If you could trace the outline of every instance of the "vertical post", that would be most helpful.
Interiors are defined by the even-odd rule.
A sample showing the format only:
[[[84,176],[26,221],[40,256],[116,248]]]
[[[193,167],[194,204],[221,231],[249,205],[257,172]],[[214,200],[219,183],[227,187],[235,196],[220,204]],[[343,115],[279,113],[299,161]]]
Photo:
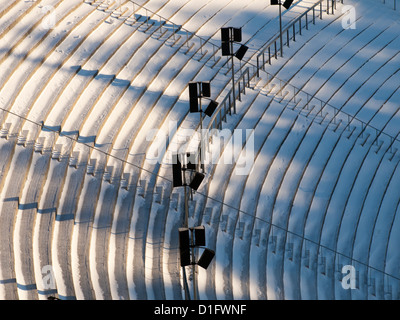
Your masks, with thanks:
[[[271,52],[270,45],[268,48],[269,60],[268,59],[270,66],[271,64]],[[276,47],[276,42],[274,42],[275,44],[275,49]],[[265,67],[263,70],[265,71]]]
[[[322,10],[323,12],[322,7],[322,0],[320,3],[320,18],[322,21]]]
[[[203,144],[203,123],[202,125],[203,119],[202,110],[201,97],[199,97],[199,101],[200,117],[200,144],[199,163],[199,168],[202,168],[202,172],[204,173],[204,167],[202,163],[204,159],[203,154],[204,147]],[[201,92],[200,90],[199,92]]]
[[[287,29],[287,46],[290,47],[289,42],[289,29]]]
[[[302,31],[301,18],[299,20],[299,34],[302,35]]]
[[[190,294],[188,285],[187,280],[186,271],[185,267],[182,267],[182,272],[183,274],[185,295],[185,300],[190,300]]]
[[[283,47],[282,30],[282,25],[281,12],[281,8],[282,4],[280,2],[279,7],[279,16],[280,32],[280,45],[281,53],[281,57],[283,57]]]
[[[308,15],[306,11],[305,15],[306,21],[306,28],[308,31]]]
[[[184,170],[183,172],[184,192],[184,205],[185,209],[184,226],[182,227],[188,228],[188,217],[189,213],[188,200],[188,196],[186,180],[186,175]],[[187,281],[186,272],[185,266],[182,267],[183,274],[183,278],[185,290],[185,296],[186,300],[190,300],[190,296],[189,289]]]
[[[196,273],[195,275],[196,270],[195,255],[194,236],[194,231],[192,227],[191,230],[191,245],[192,251],[191,249],[192,259],[192,270],[193,276],[192,274],[193,280],[193,296],[194,300],[197,300],[197,296],[196,279]]]
[[[263,58],[262,70],[266,71],[265,70],[265,56],[264,51],[262,56]],[[269,55],[269,62],[270,60],[270,47],[268,47]],[[270,65],[270,62],[269,63]]]
[[[313,23],[315,26],[315,7],[313,7]]]
[[[185,208],[185,212],[184,227],[188,228],[188,218],[189,214],[188,199],[187,185],[186,180],[186,176],[185,171],[183,171],[184,189],[184,198],[185,202],[184,204]]]
[[[233,104],[234,114],[236,114],[236,106],[235,89],[235,81],[234,77],[235,75],[234,68],[234,64],[233,47],[233,43],[232,39],[233,35],[233,31],[231,30],[230,38],[231,52],[232,71],[232,88],[233,100]]]
[[[296,35],[295,24],[296,23],[293,23],[293,39],[294,43],[296,40],[295,33]]]

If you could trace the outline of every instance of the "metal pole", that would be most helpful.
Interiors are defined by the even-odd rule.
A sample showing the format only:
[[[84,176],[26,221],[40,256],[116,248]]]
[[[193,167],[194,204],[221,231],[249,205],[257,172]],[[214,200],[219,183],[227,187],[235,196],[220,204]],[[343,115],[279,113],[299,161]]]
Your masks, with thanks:
[[[281,57],[283,57],[283,48],[282,31],[282,27],[281,10],[281,5],[282,5],[280,2],[279,7],[279,15],[280,31],[280,45],[281,53]]]
[[[191,238],[192,256],[192,270],[193,276],[192,274],[193,280],[193,294],[194,300],[197,300],[196,280],[196,268],[195,257],[195,253],[194,240],[193,229],[191,229]]]
[[[235,82],[234,75],[235,77],[234,67],[234,63],[233,46],[233,42],[231,38],[230,40],[231,48],[231,52],[232,70],[232,88],[233,100],[233,104],[234,114],[236,114],[236,106],[235,89]],[[233,34],[229,35],[232,36],[232,35]]]
[[[200,118],[200,140],[201,138],[200,145],[199,163],[199,168],[202,168],[202,172],[204,173],[204,168],[202,164],[203,159],[202,154],[203,156],[203,127],[202,122],[203,120],[202,109],[201,96],[199,99]],[[199,92],[201,92],[200,90]]]
[[[186,176],[185,172],[186,170],[184,168],[183,172],[184,188],[184,194],[185,202],[184,207],[185,205],[185,212],[184,227],[187,228],[188,228],[188,218],[189,214],[188,201],[188,194],[187,189]]]
[[[186,272],[185,267],[182,267],[182,272],[183,274],[185,295],[185,300],[191,300],[190,295],[189,289],[187,281]]]
[[[188,194],[187,190],[186,177],[185,170],[183,171],[184,189],[184,202],[185,210],[184,227],[187,228],[188,228],[188,218],[189,214],[188,199]],[[183,268],[183,273],[185,292],[186,300],[190,300],[190,296],[189,289],[187,281],[186,272],[185,267],[181,267]]]

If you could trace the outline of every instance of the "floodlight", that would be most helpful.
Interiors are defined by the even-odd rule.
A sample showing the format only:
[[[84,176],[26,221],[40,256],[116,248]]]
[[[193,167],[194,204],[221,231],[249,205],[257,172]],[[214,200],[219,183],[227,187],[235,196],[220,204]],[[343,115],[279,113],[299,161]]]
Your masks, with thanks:
[[[213,100],[212,99],[208,106],[204,112],[207,116],[211,117],[218,105],[218,102],[217,102]]]
[[[201,96],[204,97],[211,97],[211,90],[210,83],[209,81],[207,82],[201,82]]]
[[[278,0],[271,0],[271,5],[279,5],[280,4]]]
[[[209,249],[205,249],[205,250],[200,258],[198,262],[198,265],[205,269],[209,268],[208,267],[215,255],[215,253],[214,251]]]
[[[173,187],[179,187],[183,185],[182,180],[182,166],[180,160],[179,162],[179,157],[180,156],[176,155],[176,163],[174,163],[172,164],[173,176]]]
[[[204,174],[197,172],[196,172],[194,177],[189,185],[189,187],[195,190],[197,190],[203,180],[205,176]]]
[[[197,246],[204,246],[206,245],[205,234],[205,227],[203,226],[199,226],[194,228],[194,234],[195,238],[194,245]]]
[[[180,255],[181,267],[183,267],[191,264],[190,257],[189,236],[189,229],[187,228],[179,228],[179,241]]]
[[[221,28],[221,41],[224,42],[229,42],[230,40],[230,28]]]
[[[240,28],[233,28],[233,41],[236,42],[241,42],[242,40],[242,29]]]
[[[239,60],[242,60],[244,56],[248,49],[248,47],[244,45],[242,45],[238,50],[235,55]]]
[[[289,9],[290,5],[291,6],[293,2],[293,0],[286,0],[283,4],[283,6],[287,9]]]
[[[190,109],[190,113],[192,113],[199,112],[198,99],[198,84],[195,82],[190,82],[189,85],[189,95]]]

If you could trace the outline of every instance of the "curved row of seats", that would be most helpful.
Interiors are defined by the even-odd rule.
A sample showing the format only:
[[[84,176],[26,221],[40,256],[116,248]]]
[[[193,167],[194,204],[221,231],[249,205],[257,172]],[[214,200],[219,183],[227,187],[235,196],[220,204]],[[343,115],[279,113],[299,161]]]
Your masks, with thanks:
[[[332,162],[328,162],[324,170],[323,163],[320,158],[315,163],[320,169],[324,171],[324,176],[320,179],[330,179],[326,181],[315,179],[316,171],[308,166],[307,169],[311,174],[310,179],[314,180],[315,182],[310,181],[301,188],[297,189],[303,193],[303,197],[313,189],[309,187],[318,182],[319,189],[316,190],[312,196],[308,196],[308,202],[312,201],[312,205],[308,210],[307,216],[307,220],[306,230],[295,232],[297,235],[305,234],[307,239],[313,240],[317,243],[320,241],[329,248],[336,248],[336,239],[340,239],[342,233],[344,237],[352,237],[356,236],[352,232],[352,228],[347,229],[345,226],[349,221],[341,222],[341,215],[338,215],[338,211],[344,211],[335,206],[349,205],[347,208],[349,216],[357,218],[354,214],[354,206],[359,205],[359,201],[361,196],[361,204],[366,202],[368,200],[365,188],[378,184],[380,184],[379,179],[384,179],[393,174],[393,167],[397,161],[391,161],[393,155],[385,152],[388,147],[388,141],[384,141],[384,145],[375,146],[373,137],[367,138],[360,136],[364,139],[360,139],[363,146],[354,143],[358,140],[352,135],[350,137],[353,141],[350,145],[347,138],[343,138],[339,141],[343,140],[347,148],[343,144],[343,143],[335,145],[338,140],[333,138],[330,143],[331,147],[339,153],[335,157],[334,154],[326,153],[326,150],[323,151],[325,159],[329,155]],[[313,270],[310,271],[310,254],[313,255],[311,262],[316,261],[315,252],[316,254],[318,248],[311,243],[307,244],[315,251],[310,253],[310,248],[306,248],[307,241],[302,245],[305,247],[303,255],[307,257],[308,263],[302,266],[302,270],[297,269],[292,275],[287,275],[291,277],[286,283],[287,287],[284,287],[285,277],[286,275],[281,273],[276,274],[276,267],[283,263],[278,261],[283,256],[274,254],[268,255],[267,261],[270,261],[272,267],[266,269],[270,271],[266,275],[268,286],[276,286],[275,290],[271,290],[273,293],[272,297],[278,293],[281,293],[274,297],[283,297],[285,296],[293,298],[300,297],[306,298],[327,297],[331,298],[335,296],[335,291],[328,291],[322,283],[318,290],[317,281],[313,280],[318,275],[319,281],[325,283],[326,279],[322,279],[316,272],[315,263]],[[279,222],[283,213],[287,216],[288,212],[286,207],[285,211],[276,207],[278,203],[279,195],[275,202],[272,218],[272,222],[276,221],[275,225],[279,226]],[[282,238],[276,238],[280,231],[276,228],[271,228],[276,230],[270,241],[273,246],[284,248],[286,244],[282,244]],[[275,188],[276,186],[273,182],[269,181],[270,183],[265,182],[265,192],[272,190],[265,194],[261,193],[267,196],[266,199],[274,199],[277,197],[269,194],[273,190],[270,188]],[[296,202],[296,198],[289,218],[292,219],[292,215],[299,221],[298,213],[295,212],[299,210],[295,206]],[[377,172],[369,178],[370,183],[362,178],[366,175],[362,174],[363,170],[370,173],[372,168],[372,172]],[[297,249],[299,244],[287,243],[290,250],[289,257]],[[328,266],[334,266],[335,262],[327,262],[326,257],[323,255],[321,261],[326,261],[321,265]],[[365,296],[365,291],[362,291],[363,297],[382,297],[382,290],[377,294],[376,292],[369,296]],[[396,53],[394,53],[393,57],[383,61],[383,67],[388,61],[391,63],[395,63]],[[334,229],[338,227],[340,231],[338,238],[333,238],[331,232],[338,233]],[[337,292],[336,298],[344,298],[340,294],[340,283],[339,281]],[[292,263],[285,260],[285,268],[293,268]],[[264,205],[259,203],[260,209],[262,208],[261,212],[267,211],[265,208],[266,202]],[[328,221],[330,215],[329,213],[332,209],[332,218],[336,218],[336,221]],[[328,244],[321,240],[317,240],[322,236],[330,241]],[[334,270],[330,270],[330,278],[328,281],[329,284],[334,278],[331,273],[336,271]],[[278,189],[287,197],[287,188]],[[294,241],[293,238],[297,238],[297,241],[301,241],[299,237],[294,237],[289,235],[286,236],[291,239],[290,242]],[[367,210],[365,210],[365,216],[361,216],[366,219],[374,218],[368,216]],[[394,281],[396,284],[396,278],[387,277],[386,281]],[[364,238],[367,233],[361,232],[356,235]],[[355,190],[351,195],[351,199],[346,196],[349,192],[349,190]],[[325,218],[321,213],[326,210],[328,206],[328,211]],[[352,293],[356,299],[359,295],[359,291]],[[368,194],[371,198],[375,193],[369,190]],[[295,280],[293,276],[297,278],[298,286],[294,286]],[[383,106],[384,106],[392,102],[389,98]],[[381,128],[385,128],[388,121],[382,124]],[[282,203],[287,206],[288,202],[286,198]],[[231,297],[225,291],[222,295],[223,296]],[[344,245],[349,243],[345,240],[340,240],[339,243],[343,241]],[[342,246],[342,250],[336,249],[340,252],[346,253]],[[271,179],[277,172],[271,172]],[[308,279],[312,276],[308,284],[304,279]],[[342,181],[343,181],[343,186],[336,185]],[[293,226],[299,227],[298,222],[293,224]],[[332,188],[334,188],[337,195],[333,194]],[[390,190],[387,190],[387,194],[394,193]],[[324,229],[322,229],[317,225],[324,225]],[[381,114],[377,111],[376,116],[377,117]],[[380,174],[380,171],[385,171],[385,174]],[[287,179],[293,179],[289,174]],[[299,196],[297,201],[303,201]],[[396,291],[391,296],[396,297]],[[300,189],[307,189],[306,193]],[[388,45],[383,48],[390,48],[390,46]],[[326,270],[321,273],[326,275]],[[380,80],[385,84],[386,80]],[[300,282],[302,276],[304,282]],[[380,51],[385,50],[378,47]],[[357,134],[362,130],[358,129]],[[348,149],[347,153],[342,152]],[[231,283],[232,279],[226,282]],[[390,44],[390,39],[386,41]],[[372,151],[368,151],[368,146]],[[393,101],[394,103],[396,101],[395,97]],[[350,290],[345,293],[349,294]],[[338,177],[337,173],[341,173]],[[303,258],[300,254],[299,258]],[[320,271],[322,271],[322,267],[320,267]],[[396,287],[392,283],[391,286]],[[304,206],[304,201],[301,206]],[[326,221],[321,221],[322,218]],[[323,146],[327,144],[326,141]],[[310,164],[313,163],[311,159]],[[374,181],[370,179],[375,178]],[[260,277],[266,277],[264,276],[260,275]],[[353,207],[350,206],[351,202]],[[384,43],[385,46],[388,43]],[[357,176],[355,174],[359,172]],[[300,286],[301,290],[298,290]],[[318,292],[321,294],[318,296]],[[298,59],[294,61],[299,61]],[[298,70],[297,68],[293,70]],[[385,121],[381,119],[382,122]]]
[[[105,271],[97,278],[96,272],[98,257],[96,250],[90,252],[91,274],[83,267],[87,262],[88,245],[86,240],[98,238],[100,254],[104,256],[104,248],[101,244],[107,237],[107,232],[94,236],[103,222],[100,211],[96,216],[93,230],[88,230],[92,217],[87,213],[88,205],[83,198],[75,199],[81,192],[93,199],[106,197],[109,191],[93,192],[93,186],[102,175],[95,169],[93,178],[81,179],[87,170],[88,148],[77,143],[69,158],[66,151],[74,147],[69,138],[59,137],[47,127],[73,137],[79,137],[80,142],[93,143],[91,136],[104,125],[101,120],[108,116],[104,110],[102,114],[94,114],[93,109],[86,109],[87,119],[75,118],[79,113],[74,111],[74,106],[91,105],[110,95],[121,95],[121,87],[126,87],[129,80],[118,82],[114,74],[120,75],[114,67],[132,68],[133,64],[126,63],[115,52],[115,44],[127,42],[130,36],[124,19],[106,20],[107,16],[85,4],[77,3],[64,9],[65,2],[55,1],[51,2],[41,1],[37,7],[25,4],[26,16],[17,17],[11,14],[15,3],[6,9],[14,19],[3,29],[24,25],[27,30],[4,57],[3,64],[10,67],[8,77],[3,79],[2,96],[4,104],[10,110],[36,122],[43,121],[43,130],[39,131],[36,125],[8,114],[2,117],[2,126],[8,139],[2,146],[3,163],[15,173],[6,175],[3,199],[13,199],[12,194],[19,194],[19,189],[23,190],[20,198],[2,206],[3,211],[18,212],[15,227],[10,219],[3,225],[11,228],[2,234],[8,240],[14,233],[15,249],[3,249],[6,256],[2,261],[16,261],[15,272],[3,263],[2,287],[6,288],[1,296],[16,298],[16,292],[13,288],[17,287],[19,298],[36,298],[36,292],[44,296],[54,293],[54,289],[49,289],[40,281],[47,266],[51,266],[55,276],[59,297],[67,299],[76,297],[74,291],[80,292],[82,298],[91,298],[95,296],[89,286],[93,283],[98,297],[109,298],[108,288],[103,289]],[[41,20],[37,20],[37,13],[44,5],[50,5],[63,12],[55,29],[62,32],[46,30],[41,24],[45,18],[44,11]],[[86,223],[77,233],[73,221],[73,217],[77,218],[76,226]],[[107,62],[112,56],[119,63],[108,63],[113,69],[107,69]],[[71,254],[71,234],[77,255]],[[24,177],[35,184],[22,184]],[[137,33],[145,39],[153,34]],[[88,127],[76,125],[84,119]],[[74,208],[85,208],[84,212],[78,210],[74,215]],[[127,297],[116,292],[112,297]],[[35,20],[33,27],[29,24],[28,19]],[[14,145],[17,141],[26,148]],[[86,24],[92,26],[88,34]],[[28,170],[14,170],[25,166]],[[21,238],[21,234],[29,235],[26,239]],[[103,282],[96,285],[96,278]],[[133,48],[124,48],[130,53]],[[100,97],[97,92],[106,92]],[[43,155],[32,151],[43,151]],[[92,92],[94,99],[86,92]],[[37,187],[42,186],[39,194]],[[17,62],[11,64],[11,58]],[[108,214],[108,210],[104,208],[104,213]],[[7,31],[6,36],[13,34]],[[121,32],[125,27],[126,33]]]
[[[129,287],[138,289],[130,292],[130,297],[141,298],[140,291],[143,290],[141,286],[135,285],[135,281],[140,283],[143,276],[150,279],[148,282],[147,291],[147,297],[153,298],[156,297],[163,297],[162,290],[153,289],[152,286],[160,286],[162,289],[162,280],[160,275],[158,275],[161,271],[159,267],[159,261],[151,257],[155,257],[159,256],[151,251],[153,250],[160,252],[159,244],[155,245],[141,244],[136,238],[138,233],[145,229],[153,230],[152,225],[148,226],[149,220],[151,224],[153,215],[149,218],[145,218],[135,217],[144,211],[148,212],[148,202],[152,197],[152,190],[154,190],[154,185],[148,175],[147,171],[154,170],[152,167],[149,168],[144,165],[146,171],[144,174],[144,178],[138,180],[143,181],[149,181],[151,182],[146,184],[146,192],[150,195],[146,197],[146,201],[142,202],[137,196],[135,199],[135,203],[133,211],[132,224],[136,228],[132,234],[132,240],[129,241],[128,248],[128,261],[133,261],[134,257],[130,258],[129,254],[131,254],[137,250],[140,252],[144,250],[143,247],[146,246],[146,262],[143,263],[151,266],[148,268],[143,266],[140,268],[139,264],[128,263],[127,265],[133,269],[132,271],[128,271],[128,274],[135,276],[130,280],[128,278],[128,283]],[[156,210],[155,214],[161,215],[160,212],[164,208],[153,209],[159,206],[153,203],[151,210],[151,214]],[[161,194],[168,194],[168,187],[162,190]],[[143,154],[143,152],[133,152],[133,154]],[[185,127],[185,124],[181,124],[180,127]],[[139,220],[142,223],[138,228]],[[215,78],[212,83],[216,83]],[[193,127],[193,122],[189,127]],[[129,285],[129,281],[131,281],[132,285]],[[168,125],[169,122],[163,122]],[[176,115],[172,116],[176,119]],[[131,161],[135,161],[133,157]],[[136,268],[137,273],[134,272]]]
[[[162,32],[156,23],[148,25],[145,18],[131,15],[128,10],[122,18],[109,19],[109,15],[84,2],[76,5],[65,17],[82,16],[72,23],[66,18],[58,24],[67,36],[47,31],[38,43],[26,42],[39,58],[43,55],[41,48],[48,48],[48,55],[35,67],[28,63],[31,51],[13,73],[25,69],[34,73],[24,82],[22,77],[19,98],[3,86],[3,92],[9,96],[7,108],[45,125],[40,131],[37,126],[9,115],[2,118],[2,129],[8,123],[8,140],[2,139],[1,152],[5,164],[2,168],[2,213],[15,211],[16,221],[2,214],[2,238],[14,240],[11,246],[1,248],[1,297],[14,298],[42,298],[57,293],[62,299],[179,299],[183,298],[175,228],[183,221],[183,190],[173,190],[166,177],[171,177],[169,155],[182,146],[185,129],[198,129],[198,115],[188,114],[187,81],[212,79],[214,96],[223,97],[229,87],[229,77],[219,71],[225,64],[222,60],[210,67],[211,51],[198,60],[200,47],[186,47],[184,32],[175,43],[173,32]],[[190,224],[206,224],[209,246],[217,250],[216,262],[206,271],[198,269],[200,296],[204,298],[276,298],[357,297],[366,291],[348,292],[332,289],[336,284],[314,264],[316,256],[328,266],[344,264],[328,250],[321,255],[316,247],[267,223],[286,229],[299,229],[299,235],[332,248],[349,255],[355,254],[364,243],[365,228],[372,226],[388,233],[387,239],[395,239],[376,208],[368,204],[378,192],[380,184],[388,185],[387,192],[379,197],[385,199],[395,185],[393,176],[398,161],[391,161],[387,140],[377,146],[370,131],[358,136],[360,129],[347,136],[341,124],[337,133],[308,120],[262,93],[263,82],[256,91],[250,91],[239,105],[239,114],[229,117],[231,129],[256,129],[257,156],[251,175],[242,177],[235,175],[240,166],[220,164],[206,168],[210,176],[199,191],[251,214],[240,213],[195,193]],[[228,20],[226,12],[240,5],[238,1],[218,3],[220,15],[207,16],[207,11],[217,9],[207,3],[197,11],[195,17],[203,16],[205,20],[189,19],[193,13],[184,13],[191,1],[177,4],[173,1],[151,7],[152,1],[147,1],[148,8],[198,34],[208,34],[211,28],[235,21],[244,21],[237,15]],[[278,61],[274,70],[278,76],[296,83],[296,79],[307,79],[304,89],[348,110],[362,95],[343,95],[345,86],[340,86],[328,96],[325,89],[337,80],[334,76],[318,87],[313,84],[313,74],[305,73],[313,63],[296,57]],[[380,88],[365,102],[365,106],[387,88],[388,78],[380,83],[375,73],[386,74],[397,57],[389,51],[397,42],[395,34],[392,41],[382,42],[380,49],[369,54],[365,48],[366,57],[378,57],[377,52],[389,52],[388,59],[374,61],[374,69],[362,63],[354,71],[353,78],[361,76]],[[382,128],[394,128],[394,117],[381,118],[382,110],[390,110],[395,115],[396,94],[387,94],[382,109],[361,119]],[[173,131],[160,163],[154,163],[154,155],[149,152],[161,142],[149,140],[148,128]],[[43,275],[49,265],[54,275],[57,289],[42,282]],[[386,296],[396,297],[395,285],[385,277]],[[382,254],[374,250],[369,261],[381,269]],[[370,236],[371,247],[361,249],[367,253],[382,245],[375,236]],[[312,39],[298,51],[299,57],[310,49],[316,38]],[[338,25],[337,20],[328,27],[319,29],[321,35]],[[347,172],[354,174],[352,185],[346,185]],[[349,224],[354,225],[358,233],[352,234],[344,227]],[[354,242],[350,252],[345,252],[349,236]],[[335,243],[326,242],[331,233],[335,233]],[[363,171],[376,173],[363,180]],[[15,46],[15,51],[24,49],[22,41]],[[387,258],[395,257],[389,244]],[[343,216],[333,215],[339,205]],[[380,288],[371,295],[382,297]],[[13,76],[3,80],[8,87]],[[28,32],[33,35],[40,23]],[[359,209],[359,217],[350,213]],[[391,203],[398,201],[395,197],[387,200]],[[360,199],[365,209],[357,207]],[[60,131],[60,136],[47,127]],[[149,59],[145,52],[154,53]],[[272,133],[264,130],[269,125]]]

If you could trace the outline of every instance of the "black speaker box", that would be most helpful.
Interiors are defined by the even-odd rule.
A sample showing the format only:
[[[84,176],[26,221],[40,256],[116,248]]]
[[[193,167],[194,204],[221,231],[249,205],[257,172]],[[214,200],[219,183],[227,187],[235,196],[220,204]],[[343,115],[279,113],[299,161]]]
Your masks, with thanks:
[[[215,253],[214,251],[209,249],[205,249],[205,250],[200,258],[198,262],[198,265],[205,269],[209,268],[208,267],[215,255]]]
[[[180,255],[181,267],[183,267],[191,264],[190,257],[190,252],[189,233],[189,229],[187,228],[179,228],[179,241]]]
[[[248,49],[248,47],[244,45],[242,45],[238,50],[235,55],[239,60],[242,60],[244,56]]]
[[[194,177],[189,185],[189,187],[195,190],[197,190],[204,178],[205,177],[204,174],[197,172],[196,173]]]
[[[204,226],[197,226],[199,227],[195,227],[194,229],[195,243],[194,241],[195,246],[205,246],[206,244],[205,234],[205,230]]]
[[[172,165],[173,175],[173,187],[179,187],[183,185],[182,178],[182,166],[180,161],[179,160],[179,156],[177,155],[173,158],[174,162]]]

